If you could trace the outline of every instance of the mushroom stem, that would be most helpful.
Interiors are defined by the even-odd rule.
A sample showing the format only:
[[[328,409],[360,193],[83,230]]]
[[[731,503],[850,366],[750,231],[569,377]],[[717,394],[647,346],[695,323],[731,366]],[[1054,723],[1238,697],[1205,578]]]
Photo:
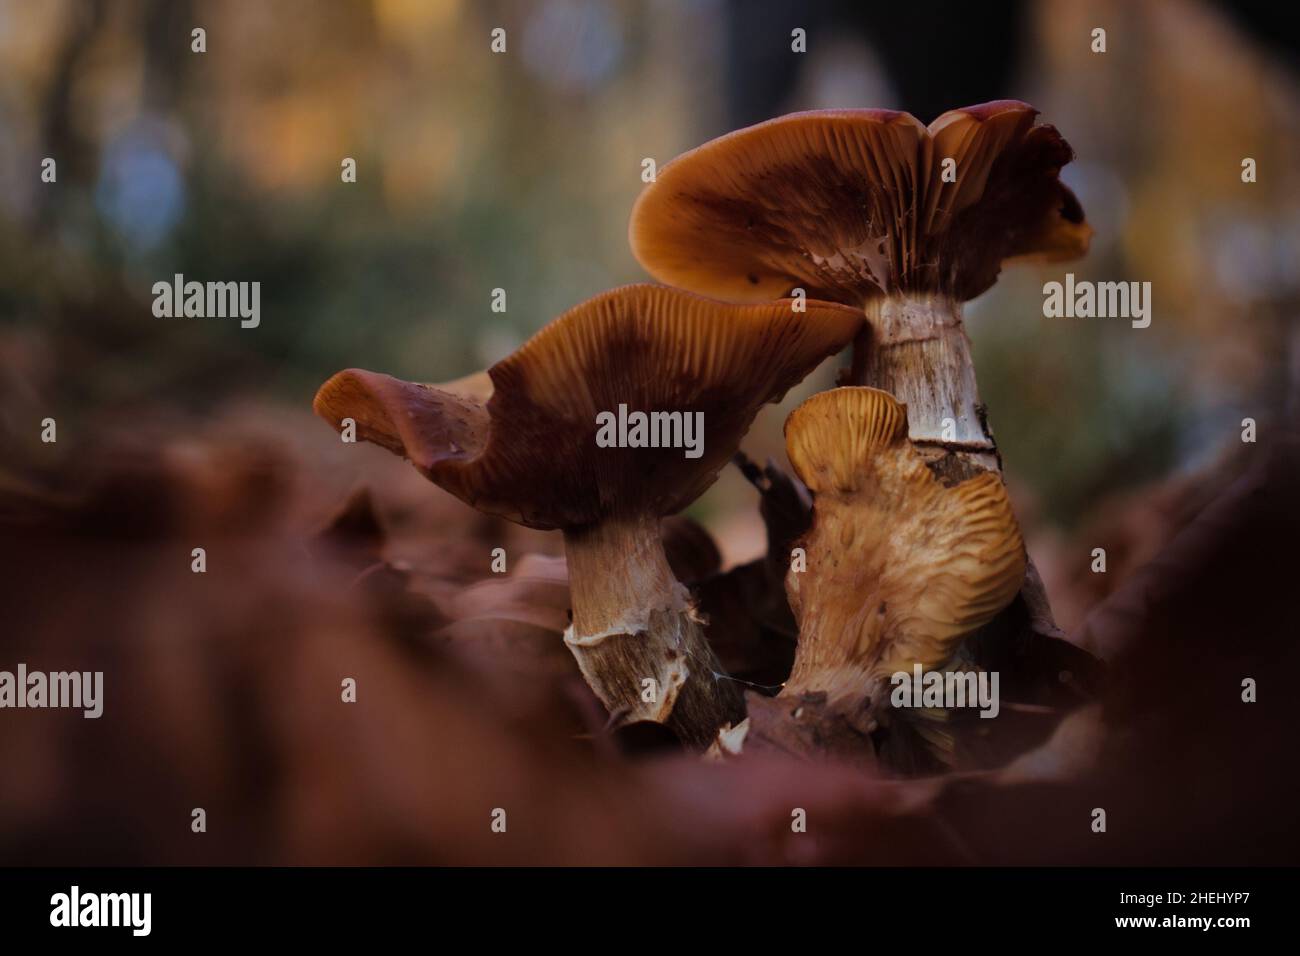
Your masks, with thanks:
[[[564,532],[574,619],[564,638],[587,682],[619,723],[651,721],[668,725],[683,743],[698,750],[707,747],[720,727],[743,717],[743,700],[738,686],[718,676],[724,672],[707,642],[687,589],[674,578],[664,550],[657,517],[641,517],[609,521]]]
[[[940,294],[914,294],[873,298],[864,307],[872,342],[860,382],[887,391],[908,407],[909,437],[937,475],[947,483],[961,481],[983,471],[1002,472],[1002,460],[988,422],[986,406],[980,401],[968,337],[963,326],[961,303]],[[1049,638],[1062,636],[1054,621],[1045,588],[1031,558],[1020,593],[1025,606],[1032,609],[1033,631]],[[854,369],[858,366],[859,346],[854,342]]]
[[[864,307],[872,337],[872,348],[862,361],[860,377],[855,377],[855,384],[866,384],[891,393],[908,407],[909,438],[922,449],[951,453],[984,470],[1001,471],[996,445],[985,419],[970,353],[970,343],[962,323],[961,304],[941,295],[887,296],[871,300]],[[855,343],[854,367],[856,375],[860,359]]]

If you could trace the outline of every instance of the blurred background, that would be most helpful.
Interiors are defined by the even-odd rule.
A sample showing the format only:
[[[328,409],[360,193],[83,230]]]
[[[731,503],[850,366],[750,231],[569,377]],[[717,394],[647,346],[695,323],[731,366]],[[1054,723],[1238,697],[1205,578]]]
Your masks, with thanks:
[[[787,844],[789,804],[811,780],[844,815],[845,859],[925,859],[859,780],[796,774],[641,779],[544,746],[601,726],[559,642],[568,590],[545,562],[512,599],[467,585],[488,577],[488,548],[559,554],[560,539],[480,517],[374,446],[348,447],[309,411],[314,390],[334,371],[355,365],[429,383],[458,377],[496,362],[562,310],[609,287],[646,279],[627,248],[627,221],[647,156],[660,164],[718,134],[789,111],[823,107],[905,108],[927,123],[947,109],[1008,96],[1033,103],[1079,155],[1064,171],[1096,231],[1090,256],[1062,267],[1011,269],[966,311],[979,379],[1030,548],[1067,633],[1249,467],[1256,451],[1300,418],[1300,42],[1286,4],[1221,0],[863,3],[840,0],[209,0],[0,0],[0,498],[4,665],[107,669],[113,694],[102,728],[29,711],[0,723],[0,801],[0,858],[12,861],[807,861]],[[1153,321],[1044,319],[1042,285],[1069,271],[1082,280],[1152,282]],[[261,323],[153,317],[151,285],[178,273],[189,279],[262,282]],[[763,552],[756,493],[733,468],[693,508],[731,566]],[[780,423],[791,406],[833,378],[833,361],[757,421],[744,450],[784,462]],[[522,846],[487,843],[486,808],[508,799],[550,815]],[[431,629],[488,616],[494,625],[467,655],[490,668],[442,665]],[[1219,804],[1187,809],[1195,841],[1146,827],[1159,852],[1187,855]],[[1027,835],[1019,847],[994,840],[983,859],[1037,859],[1061,847]],[[1028,812],[994,799],[1010,826],[1095,797],[1071,790]],[[1147,750],[1113,758],[1115,786],[1149,785]],[[186,829],[196,804],[226,822],[223,836],[196,849]],[[342,557],[320,558],[319,531],[361,483],[370,488],[329,532]],[[338,674],[362,674],[366,708],[340,712]],[[1281,507],[1251,524],[1237,555],[1256,556]],[[546,666],[559,676],[538,705],[520,690]],[[207,579],[188,573],[190,548],[203,541],[214,555]],[[1223,730],[1223,753],[1258,762],[1234,731]],[[1258,420],[1259,445],[1241,443],[1242,418]],[[1089,572],[1094,547],[1108,549],[1108,574]],[[58,444],[39,441],[44,417],[58,420]],[[507,54],[490,52],[493,28],[507,30]],[[1248,821],[1290,819],[1240,804]],[[1169,775],[1170,793],[1200,792],[1183,777]],[[206,54],[190,52],[193,28],[206,30]],[[57,159],[57,183],[41,182],[44,158]],[[1241,182],[1243,158],[1257,161],[1258,182]],[[340,181],[343,158],[356,159],[356,183]],[[793,29],[806,30],[807,53],[791,53]],[[491,311],[494,288],[507,290],[508,311]],[[1106,29],[1106,53],[1091,52],[1095,27]],[[345,599],[362,569],[366,599]],[[1223,841],[1218,860],[1248,851]],[[1260,487],[1286,487],[1284,468]]]

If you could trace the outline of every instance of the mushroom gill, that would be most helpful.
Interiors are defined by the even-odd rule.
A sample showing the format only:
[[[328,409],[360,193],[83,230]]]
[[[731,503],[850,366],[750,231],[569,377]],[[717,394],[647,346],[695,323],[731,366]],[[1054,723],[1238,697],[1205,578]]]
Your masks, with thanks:
[[[891,676],[901,672],[911,676],[918,665],[923,672],[950,665],[963,636],[984,625],[1015,597],[1026,568],[1023,540],[999,475],[987,471],[949,488],[939,481],[908,441],[906,408],[882,390],[844,386],[820,393],[800,405],[786,422],[787,451],[796,472],[813,494],[813,525],[798,545],[806,552],[806,568],[792,566],[786,578],[789,599],[800,629],[792,673],[775,701],[776,715],[760,733],[785,741],[786,749],[818,750],[845,734],[856,739],[843,749],[869,749],[862,739],[899,715],[889,712]]]

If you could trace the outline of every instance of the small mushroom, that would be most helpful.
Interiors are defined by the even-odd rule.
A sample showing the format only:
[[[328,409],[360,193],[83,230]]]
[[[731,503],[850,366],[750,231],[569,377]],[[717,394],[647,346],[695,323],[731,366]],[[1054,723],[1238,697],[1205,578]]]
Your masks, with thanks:
[[[669,568],[660,533],[660,519],[684,509],[708,487],[731,458],[761,405],[779,399],[821,361],[843,348],[861,326],[861,313],[837,304],[810,302],[802,313],[789,300],[734,306],[673,289],[638,284],[603,293],[564,314],[487,372],[493,391],[485,401],[481,379],[450,389],[411,383],[359,369],[340,372],[323,385],[314,401],[317,413],[337,428],[344,417],[356,419],[357,435],[407,457],[426,477],[476,508],[536,528],[564,531],[574,617],[565,639],[588,682],[618,723],[651,720],[668,725],[686,745],[705,747],[719,726],[741,713],[740,694],[724,676],[705,639],[692,600]],[[703,424],[696,448],[638,446],[631,430],[615,448],[599,442],[599,416],[620,411],[662,414],[682,425]]]
[[[633,209],[629,232],[634,255],[655,278],[677,286],[731,301],[760,301],[803,288],[808,296],[864,308],[870,325],[857,342],[848,384],[871,384],[895,394],[909,409],[911,437],[986,468],[999,468],[994,440],[984,421],[960,305],[993,285],[1003,262],[1027,258],[1063,260],[1084,254],[1091,234],[1078,201],[1057,175],[1073,152],[1053,126],[1035,124],[1036,110],[1018,101],[998,101],[948,112],[927,127],[907,113],[879,110],[829,110],[792,114],[725,135],[675,159],[644,190]]]
[[[846,749],[871,747],[865,740],[887,716],[891,674],[936,669],[951,662],[963,636],[990,620],[1016,596],[1027,563],[1021,535],[999,475],[987,471],[951,487],[939,481],[907,439],[907,409],[885,392],[864,387],[842,387],[816,394],[791,413],[785,427],[788,454],[796,472],[813,495],[813,524],[800,543],[806,552],[806,570],[787,573],[787,592],[800,629],[792,673],[775,702],[779,720],[774,728],[771,713],[759,720],[761,734],[780,740],[784,749],[833,749],[847,737]]]

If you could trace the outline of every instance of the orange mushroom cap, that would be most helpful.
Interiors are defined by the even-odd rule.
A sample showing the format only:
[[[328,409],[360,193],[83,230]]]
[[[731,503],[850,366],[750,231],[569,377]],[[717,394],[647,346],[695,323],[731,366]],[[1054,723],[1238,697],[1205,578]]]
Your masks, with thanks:
[[[803,288],[810,297],[860,305],[872,297],[903,292],[937,292],[965,302],[993,284],[1004,261],[1027,258],[1066,260],[1085,254],[1091,233],[1077,199],[1058,177],[1074,153],[1053,126],[1035,124],[1036,110],[1022,102],[1005,100],[949,111],[927,127],[908,113],[880,110],[826,110],[791,114],[724,135],[676,158],[643,191],[632,212],[628,236],[637,259],[659,281],[731,301],[762,301]],[[955,182],[943,181],[943,159],[955,159]]]
[[[339,429],[347,416],[356,421],[358,439],[374,442],[406,457],[430,480],[482,511],[542,529],[580,527],[612,517],[665,516],[683,509],[708,487],[731,458],[761,405],[778,400],[820,362],[849,343],[863,321],[861,313],[840,305],[810,301],[797,313],[790,299],[755,305],[731,305],[662,286],[635,285],[609,291],[582,303],[550,323],[512,355],[490,368],[491,398],[480,375],[445,386],[422,385],[359,369],[340,371],[321,387],[314,402],[316,413]],[[687,458],[679,448],[598,447],[597,413],[616,412],[621,403],[631,411],[703,414],[703,450],[699,458]]]
[[[787,575],[787,589],[801,630],[790,686],[832,692],[864,692],[864,682],[920,665],[929,670],[950,660],[962,636],[988,622],[1016,596],[1025,573],[1026,557],[1021,534],[999,474],[986,472],[948,488],[930,470],[908,440],[906,408],[887,393],[872,388],[846,387],[818,393],[794,410],[786,422],[787,451],[796,472],[814,495],[813,526],[801,543],[807,549],[807,570]]]

